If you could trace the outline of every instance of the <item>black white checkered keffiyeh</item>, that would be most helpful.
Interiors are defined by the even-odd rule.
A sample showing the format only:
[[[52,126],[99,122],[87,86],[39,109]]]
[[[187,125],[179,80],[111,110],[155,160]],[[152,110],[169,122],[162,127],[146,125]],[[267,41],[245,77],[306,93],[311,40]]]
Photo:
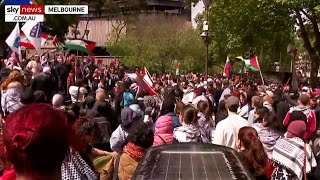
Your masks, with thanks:
[[[61,167],[62,180],[96,180],[98,179],[95,174],[89,166],[82,158],[79,154],[79,153],[71,149],[68,156],[65,159]]]
[[[274,147],[272,157],[272,161],[284,167],[296,175],[298,179],[302,179],[303,177],[303,173],[305,157],[304,147],[305,145],[303,141],[299,138],[285,138],[278,140]],[[311,147],[307,144],[306,145],[307,158],[306,165],[306,171],[307,173],[311,171],[311,168],[316,166],[317,164],[313,155]]]

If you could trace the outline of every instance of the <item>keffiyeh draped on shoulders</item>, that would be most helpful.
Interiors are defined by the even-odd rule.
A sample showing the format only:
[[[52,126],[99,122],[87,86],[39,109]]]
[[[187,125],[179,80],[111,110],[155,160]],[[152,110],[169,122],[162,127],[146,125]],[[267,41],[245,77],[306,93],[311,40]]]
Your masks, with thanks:
[[[68,155],[65,159],[61,167],[62,180],[96,180],[98,179],[93,171],[89,166],[83,159],[78,152],[75,151],[71,149],[70,150]]]
[[[299,179],[303,179],[304,161],[305,159],[304,146],[306,146],[307,158],[306,167],[306,169],[307,173],[311,171],[311,168],[316,166],[317,164],[313,155],[311,147],[307,144],[305,145],[305,144],[302,139],[298,138],[284,138],[280,140],[279,140],[274,147],[272,155],[272,161],[273,161],[279,166],[277,167],[282,167],[290,172],[295,174],[295,176]]]

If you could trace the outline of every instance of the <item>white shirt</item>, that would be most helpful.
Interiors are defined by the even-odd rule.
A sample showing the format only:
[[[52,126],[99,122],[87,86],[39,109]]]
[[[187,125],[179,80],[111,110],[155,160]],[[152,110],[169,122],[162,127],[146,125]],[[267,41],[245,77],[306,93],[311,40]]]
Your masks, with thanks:
[[[84,87],[80,87],[80,90],[79,89],[79,87],[75,86],[70,86],[69,91],[69,93],[71,97],[72,102],[74,103],[79,102],[82,103],[83,101],[84,95],[88,93],[86,89]],[[79,96],[78,93],[78,89],[79,90]],[[77,100],[78,98],[78,101]]]
[[[229,112],[229,116],[225,119],[221,121],[217,124],[216,129],[215,129],[212,143],[215,144],[224,146],[232,148],[236,150],[238,150],[237,143],[238,137],[238,133],[241,128],[249,125],[248,121],[235,113]]]
[[[239,114],[238,112],[239,116],[240,116],[244,118],[248,118],[249,114],[249,107],[247,103],[246,105],[242,107],[239,109]]]
[[[224,89],[219,100],[219,102],[223,100],[224,100],[224,96],[230,94],[231,94],[231,90],[228,86],[226,89]]]
[[[256,109],[252,109],[249,113],[248,117],[248,121],[251,127],[254,123],[254,122],[256,119],[255,115]]]

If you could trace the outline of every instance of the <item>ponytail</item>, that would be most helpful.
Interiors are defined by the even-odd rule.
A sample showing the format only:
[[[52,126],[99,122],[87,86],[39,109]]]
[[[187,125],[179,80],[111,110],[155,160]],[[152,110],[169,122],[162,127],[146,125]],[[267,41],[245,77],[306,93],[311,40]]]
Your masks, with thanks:
[[[268,165],[268,157],[261,142],[257,133],[255,129],[251,127],[244,127],[239,130],[238,139],[239,139],[241,144],[244,149],[242,152],[243,154],[243,159],[242,159],[244,164],[254,176],[259,176],[263,174],[267,165]]]
[[[197,107],[198,111],[204,114],[207,122],[209,122],[212,118],[212,111],[210,107],[208,102],[203,101],[199,101],[197,105]]]

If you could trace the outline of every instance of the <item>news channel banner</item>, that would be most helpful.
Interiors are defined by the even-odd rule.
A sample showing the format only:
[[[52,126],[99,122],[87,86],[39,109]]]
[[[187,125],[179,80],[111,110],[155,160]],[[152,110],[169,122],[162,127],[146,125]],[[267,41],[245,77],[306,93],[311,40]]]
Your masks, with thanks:
[[[69,15],[83,15],[88,14],[88,5],[5,5],[5,22],[23,22],[32,21],[43,22],[44,20],[44,15],[47,14],[55,14],[60,15],[58,14]]]

